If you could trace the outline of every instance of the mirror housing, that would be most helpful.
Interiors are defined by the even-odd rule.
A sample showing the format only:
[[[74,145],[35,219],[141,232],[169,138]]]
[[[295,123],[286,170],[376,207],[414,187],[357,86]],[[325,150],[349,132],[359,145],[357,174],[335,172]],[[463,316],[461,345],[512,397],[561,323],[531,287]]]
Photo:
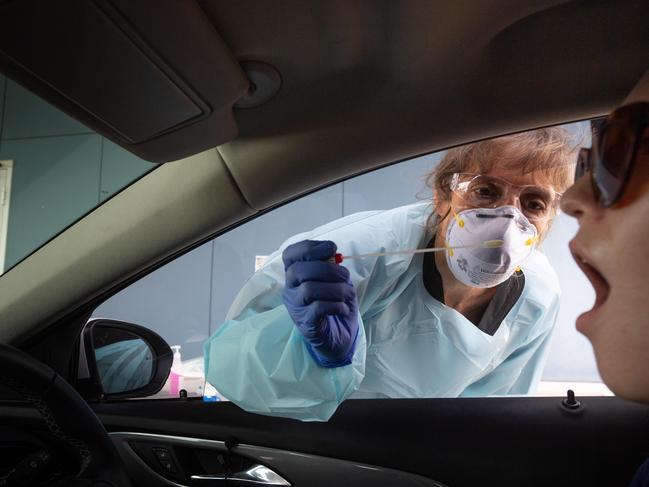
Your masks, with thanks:
[[[88,322],[82,332],[81,339],[77,387],[88,400],[139,398],[154,395],[162,389],[169,375],[173,359],[173,353],[166,341],[156,333],[142,326],[110,319],[95,319]]]

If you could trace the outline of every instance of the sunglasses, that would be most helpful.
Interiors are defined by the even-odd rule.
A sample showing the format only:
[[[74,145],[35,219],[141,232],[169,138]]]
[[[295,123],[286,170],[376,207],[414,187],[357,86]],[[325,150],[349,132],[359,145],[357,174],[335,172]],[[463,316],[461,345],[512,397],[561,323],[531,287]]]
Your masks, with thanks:
[[[623,195],[634,166],[645,129],[649,126],[649,103],[641,102],[627,105],[618,109],[603,120],[596,120],[592,122],[593,132],[592,149],[582,148],[578,156],[575,174],[575,181],[590,172],[592,188],[598,202],[605,208],[613,206]]]

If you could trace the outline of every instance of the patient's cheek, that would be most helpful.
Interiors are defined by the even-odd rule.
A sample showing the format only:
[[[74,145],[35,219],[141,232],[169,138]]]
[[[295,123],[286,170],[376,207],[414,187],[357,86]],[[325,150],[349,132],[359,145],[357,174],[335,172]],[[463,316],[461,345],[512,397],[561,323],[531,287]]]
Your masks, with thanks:
[[[616,379],[622,388],[620,393],[633,400],[649,402],[649,353],[649,306],[647,300],[649,293],[649,206],[649,174],[643,175],[644,180],[634,185],[635,199],[621,212],[611,211],[608,216],[612,217],[609,232],[605,237],[608,244],[611,290],[608,303],[604,304],[606,311],[606,320],[605,332],[598,338],[599,346],[610,353],[608,358],[610,370],[615,371]]]
[[[639,150],[633,170],[628,181],[624,195],[616,205],[620,209],[628,206],[642,197],[649,195],[649,142],[646,142]]]

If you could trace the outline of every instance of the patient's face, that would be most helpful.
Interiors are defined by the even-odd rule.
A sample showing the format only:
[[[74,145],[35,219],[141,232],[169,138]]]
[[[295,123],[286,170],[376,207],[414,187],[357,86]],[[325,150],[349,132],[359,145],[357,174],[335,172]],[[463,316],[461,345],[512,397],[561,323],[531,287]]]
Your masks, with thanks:
[[[646,132],[625,196],[613,207],[605,210],[595,200],[588,175],[582,178],[563,195],[562,209],[579,220],[580,228],[571,245],[573,254],[595,289],[596,301],[593,309],[578,318],[576,326],[592,342],[600,373],[607,385],[617,394],[633,400],[649,402],[649,312],[649,138]]]

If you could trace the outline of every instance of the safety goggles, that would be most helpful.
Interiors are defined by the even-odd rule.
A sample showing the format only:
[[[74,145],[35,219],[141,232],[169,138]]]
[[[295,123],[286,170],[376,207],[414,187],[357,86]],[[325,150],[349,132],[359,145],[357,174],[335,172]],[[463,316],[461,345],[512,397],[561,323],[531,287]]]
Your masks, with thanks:
[[[514,204],[513,198],[517,199],[522,213],[531,221],[546,220],[555,216],[557,212],[561,195],[550,187],[531,185],[515,185],[501,178],[487,175],[470,173],[454,173],[450,175],[449,189],[463,200],[469,207],[494,208]]]
[[[585,173],[590,173],[591,182],[596,199],[605,208],[612,207],[623,195],[636,160],[639,147],[649,123],[649,103],[641,102],[632,104],[619,108],[610,115],[594,130],[591,149],[582,148],[579,154],[575,174],[575,181],[582,177]]]

